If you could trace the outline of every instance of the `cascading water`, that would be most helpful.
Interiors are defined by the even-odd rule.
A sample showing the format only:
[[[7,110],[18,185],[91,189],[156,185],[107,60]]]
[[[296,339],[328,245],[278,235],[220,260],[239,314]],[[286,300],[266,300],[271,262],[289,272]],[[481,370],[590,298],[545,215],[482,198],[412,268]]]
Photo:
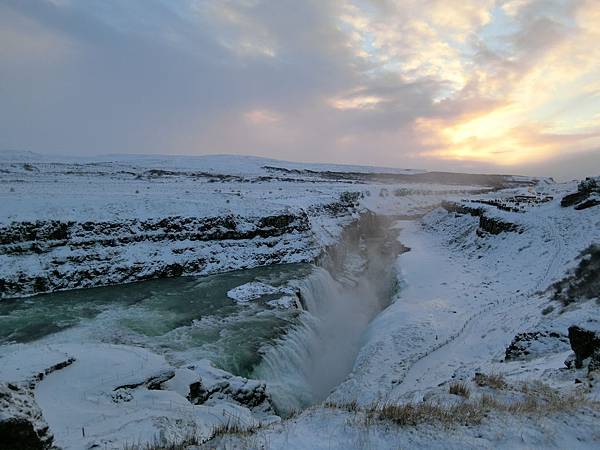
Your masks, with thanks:
[[[48,294],[29,299],[0,302],[0,346],[37,341],[49,343],[88,342],[103,342],[142,346],[161,354],[175,365],[183,365],[204,358],[210,359],[219,367],[238,375],[266,380],[277,410],[284,414],[324,400],[332,388],[341,383],[351,370],[360,347],[362,336],[371,320],[387,305],[391,296],[393,261],[401,247],[383,219],[365,215],[345,232],[341,243],[329,249],[315,267],[305,264],[279,265],[200,277],[152,280],[134,284]],[[253,281],[287,289],[294,287],[299,291],[304,310],[299,311],[269,306],[268,302],[281,295],[275,294],[240,305],[227,296],[228,291]]]
[[[279,412],[285,414],[305,407],[325,399],[333,387],[341,383],[351,371],[360,347],[363,334],[370,322],[389,302],[394,284],[392,273],[393,260],[401,248],[394,239],[390,239],[389,230],[382,221],[369,216],[369,223],[359,222],[355,228],[347,232],[342,246],[332,250],[320,266],[315,267],[313,273],[299,285],[304,310],[299,317],[299,323],[283,337],[263,351],[262,363],[255,368],[253,376],[267,381],[272,398]]]

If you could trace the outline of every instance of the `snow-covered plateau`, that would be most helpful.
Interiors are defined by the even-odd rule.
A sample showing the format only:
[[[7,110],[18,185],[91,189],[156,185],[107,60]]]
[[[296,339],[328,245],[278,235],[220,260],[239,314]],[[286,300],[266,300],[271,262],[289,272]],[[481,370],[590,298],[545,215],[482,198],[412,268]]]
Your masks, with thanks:
[[[170,157],[164,156],[111,156],[83,159],[52,158],[28,153],[0,153],[0,449],[102,449],[219,448],[304,449],[403,448],[600,448],[600,177],[560,184],[546,178],[445,173],[370,167],[294,163],[239,156]]]

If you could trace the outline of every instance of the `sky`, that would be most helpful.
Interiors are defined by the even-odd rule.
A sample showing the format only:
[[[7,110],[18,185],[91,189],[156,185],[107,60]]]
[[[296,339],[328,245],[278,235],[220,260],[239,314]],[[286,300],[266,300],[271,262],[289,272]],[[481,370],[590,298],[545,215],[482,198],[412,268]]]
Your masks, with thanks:
[[[0,150],[27,150],[46,154],[87,155],[119,153],[186,154],[245,154],[297,161],[348,163],[456,171],[518,173],[569,178],[600,173],[600,0],[71,0],[0,0]]]

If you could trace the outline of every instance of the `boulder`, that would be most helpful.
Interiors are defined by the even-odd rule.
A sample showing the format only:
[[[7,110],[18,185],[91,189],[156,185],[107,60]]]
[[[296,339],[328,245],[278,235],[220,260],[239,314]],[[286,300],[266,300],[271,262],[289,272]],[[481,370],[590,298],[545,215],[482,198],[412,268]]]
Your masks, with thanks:
[[[29,387],[12,383],[0,383],[0,450],[44,450],[52,448],[53,436],[43,418],[42,413],[33,396],[33,392]]]
[[[569,342],[566,335],[554,331],[531,331],[519,333],[515,336],[510,344],[505,351],[505,360],[512,360],[525,359],[529,357],[538,357],[546,354],[553,353],[565,350],[569,348]]]
[[[575,368],[582,368],[584,359],[591,357],[596,352],[600,351],[600,333],[594,330],[586,329],[576,325],[572,325],[568,330],[569,342],[575,354]]]
[[[600,205],[600,200],[597,195],[600,194],[600,177],[589,177],[579,183],[577,192],[565,196],[561,201],[561,206],[566,207],[575,206],[575,210],[581,210]]]
[[[189,365],[188,369],[192,370],[199,376],[199,380],[189,385],[189,392],[187,396],[188,400],[195,404],[203,404],[213,399],[229,399],[236,403],[251,409],[258,409],[265,412],[272,412],[271,400],[264,381],[244,378],[214,367],[208,360],[203,360],[190,367]]]

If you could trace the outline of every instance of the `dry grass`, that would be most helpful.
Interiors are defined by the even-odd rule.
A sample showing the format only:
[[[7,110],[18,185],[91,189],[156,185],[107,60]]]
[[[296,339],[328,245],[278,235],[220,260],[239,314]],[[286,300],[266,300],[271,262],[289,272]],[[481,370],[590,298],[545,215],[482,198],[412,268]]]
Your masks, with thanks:
[[[463,403],[459,405],[447,406],[426,402],[420,403],[411,403],[395,405],[386,405],[379,409],[375,410],[370,413],[370,419],[374,418],[379,420],[390,421],[400,426],[415,426],[425,423],[433,423],[470,425],[480,423],[484,416],[485,411],[476,404],[468,403]]]
[[[416,426],[422,424],[440,424],[444,426],[459,425],[477,425],[489,414],[495,412],[513,415],[543,415],[557,412],[572,411],[589,403],[581,393],[571,394],[564,394],[540,382],[533,383],[523,383],[514,390],[515,394],[520,394],[520,398],[513,401],[501,401],[488,394],[482,395],[475,399],[455,405],[448,405],[429,402],[397,404],[372,405],[366,408],[361,408],[354,402],[343,404],[327,403],[326,407],[364,414],[365,423],[369,425],[376,421],[385,421],[392,422],[400,426]],[[486,386],[509,388],[504,379],[498,376],[492,376],[486,379]],[[458,394],[466,398],[463,383],[454,383],[451,387],[451,391],[457,389]]]
[[[240,436],[242,436],[254,434],[259,427],[249,427],[241,425],[239,422],[235,421],[236,422],[229,422],[221,424],[213,428],[211,432],[211,437],[208,439],[209,441],[213,439],[221,436],[234,434]]]
[[[153,443],[135,444],[125,444],[123,450],[187,450],[191,446],[195,446],[201,443],[196,436],[191,435],[182,441],[178,443],[167,443],[161,442],[156,439]]]
[[[361,410],[356,400],[346,403],[341,403],[327,402],[322,405],[326,408],[333,409],[337,409],[344,410],[348,412],[357,412]]]
[[[469,393],[470,399],[454,405],[440,404],[429,402],[394,404],[374,404],[364,408],[355,401],[344,403],[324,403],[325,408],[341,410],[355,414],[356,425],[370,426],[378,422],[392,423],[401,427],[413,427],[425,424],[447,427],[476,425],[481,423],[487,416],[494,413],[507,414],[514,416],[542,416],[555,413],[574,411],[584,406],[600,406],[587,400],[581,392],[564,394],[541,382],[531,382],[509,387],[500,375],[486,375],[479,378],[485,386],[506,389],[517,397],[514,401],[502,401],[489,394],[478,396]],[[248,427],[241,425],[237,419],[213,428],[210,439],[200,443],[197,438],[192,437],[179,444],[163,444],[127,445],[123,450],[186,450],[190,447],[195,448],[221,448],[222,440],[233,436],[239,438],[239,449],[269,448],[269,443],[266,437],[260,434],[260,427]],[[453,383],[449,389],[458,389],[459,395],[466,398],[463,387],[469,388],[463,383]],[[463,385],[459,388],[453,388],[452,385]]]
[[[464,382],[454,382],[450,384],[449,389],[449,393],[454,395],[458,395],[468,399],[470,396],[470,389],[466,383]]]
[[[478,386],[483,387],[487,386],[496,389],[506,389],[507,385],[503,375],[496,373],[486,374],[480,373],[476,373],[474,377],[474,381]]]

